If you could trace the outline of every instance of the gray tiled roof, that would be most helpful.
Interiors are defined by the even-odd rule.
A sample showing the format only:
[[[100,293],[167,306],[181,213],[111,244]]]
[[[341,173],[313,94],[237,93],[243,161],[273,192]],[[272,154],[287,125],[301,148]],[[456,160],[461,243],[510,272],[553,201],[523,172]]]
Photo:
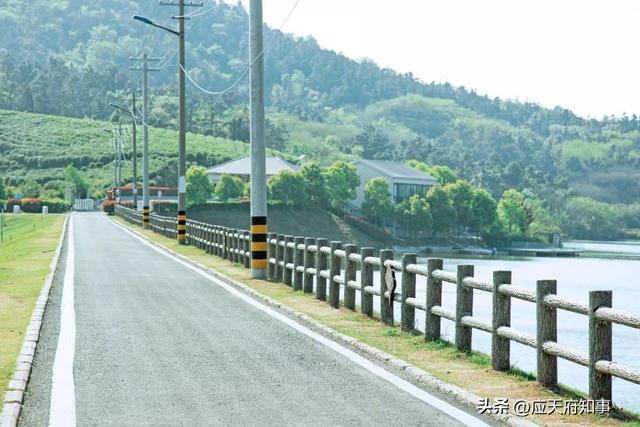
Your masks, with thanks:
[[[417,179],[429,181],[437,181],[434,177],[421,171],[417,170],[403,162],[377,160],[361,159],[355,162],[355,164],[361,163],[377,170],[389,177],[394,178],[398,178]]]
[[[211,167],[207,171],[208,174],[220,174],[225,173],[233,175],[250,175],[251,169],[251,164],[250,157],[245,157],[227,162]],[[281,170],[286,169],[294,171],[299,171],[299,167],[277,157],[266,157],[266,174],[269,176],[277,174]]]

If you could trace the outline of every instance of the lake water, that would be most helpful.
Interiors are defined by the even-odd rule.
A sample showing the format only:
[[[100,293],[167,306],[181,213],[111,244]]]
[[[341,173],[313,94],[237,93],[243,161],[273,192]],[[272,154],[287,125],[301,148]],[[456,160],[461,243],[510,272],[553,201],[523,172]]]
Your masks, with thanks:
[[[587,304],[589,290],[613,290],[613,307],[633,312],[640,312],[640,260],[612,259],[579,257],[575,258],[529,258],[503,257],[480,258],[467,257],[463,258],[445,258],[445,270],[455,271],[457,264],[473,264],[475,268],[475,277],[491,282],[492,272],[496,270],[512,270],[512,284],[534,290],[536,280],[549,279],[557,280],[558,294],[569,299]],[[588,320],[586,316],[558,310],[558,343],[588,355]],[[613,325],[613,360],[631,367],[640,368],[640,330]],[[535,304],[528,302],[512,299],[512,327],[536,336],[536,321]],[[615,404],[640,413],[640,385],[613,378],[613,397]],[[588,388],[588,370],[584,367],[558,358],[559,382],[586,392]],[[535,349],[511,342],[511,363],[526,371],[536,373]],[[491,294],[474,289],[474,316],[491,323]],[[614,251],[640,254],[640,244],[579,242],[575,244],[589,245],[589,250],[600,252]],[[473,348],[490,355],[491,335],[483,331],[473,330]],[[450,310],[455,310],[455,285],[443,282],[443,306]],[[451,342],[454,338],[454,323],[442,318],[442,337]],[[425,301],[426,278],[418,276],[416,286],[417,300]],[[416,327],[424,331],[424,312],[416,309]],[[399,321],[400,307],[396,302],[395,315]],[[374,307],[379,308],[379,300],[375,296]],[[425,259],[419,259],[418,263],[426,263]]]

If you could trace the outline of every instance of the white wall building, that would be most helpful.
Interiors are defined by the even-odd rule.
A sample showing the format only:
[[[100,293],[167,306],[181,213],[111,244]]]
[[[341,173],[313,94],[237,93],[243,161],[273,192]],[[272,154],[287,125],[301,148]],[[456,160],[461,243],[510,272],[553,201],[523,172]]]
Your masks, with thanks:
[[[245,181],[249,181],[251,172],[251,162],[250,157],[245,157],[230,161],[211,167],[207,170],[207,174],[214,184],[219,181],[222,174],[226,173],[226,174],[239,177]],[[299,171],[300,167],[290,163],[277,157],[266,157],[266,174],[268,179],[282,170]]]
[[[352,202],[354,206],[360,208],[364,200],[364,189],[367,183],[373,178],[380,177],[386,179],[389,183],[391,194],[396,203],[401,202],[416,194],[421,196],[425,196],[429,189],[437,184],[437,179],[430,175],[413,168],[402,162],[361,159],[354,162],[360,176],[361,182],[356,191],[356,199]]]

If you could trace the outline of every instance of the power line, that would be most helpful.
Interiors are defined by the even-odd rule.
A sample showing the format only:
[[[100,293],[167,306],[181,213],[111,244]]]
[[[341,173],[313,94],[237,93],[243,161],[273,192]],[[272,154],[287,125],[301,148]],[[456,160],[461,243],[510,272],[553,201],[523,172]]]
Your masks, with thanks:
[[[184,68],[180,64],[179,66],[181,70],[191,83],[201,91],[209,95],[222,95],[230,91],[239,84],[249,71],[252,65],[260,58],[275,39],[278,31],[281,31],[297,7],[301,0],[296,0],[294,4],[285,18],[277,30],[274,31],[271,37],[260,52],[246,67],[237,79],[228,87],[220,91],[211,91],[204,88],[195,81]]]

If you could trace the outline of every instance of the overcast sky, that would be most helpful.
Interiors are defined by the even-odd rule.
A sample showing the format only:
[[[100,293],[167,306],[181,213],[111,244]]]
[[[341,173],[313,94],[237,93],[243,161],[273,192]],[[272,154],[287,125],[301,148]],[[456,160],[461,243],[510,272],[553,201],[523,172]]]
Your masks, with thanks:
[[[533,101],[548,107],[562,105],[583,116],[640,114],[640,0],[322,0],[302,0],[282,31],[301,36],[312,35],[323,46],[355,59],[366,57],[381,65],[402,72],[410,72],[424,81],[446,82],[475,89],[478,93],[506,98]],[[264,20],[272,27],[278,28],[296,0],[263,0]],[[248,0],[241,1],[248,8]]]

